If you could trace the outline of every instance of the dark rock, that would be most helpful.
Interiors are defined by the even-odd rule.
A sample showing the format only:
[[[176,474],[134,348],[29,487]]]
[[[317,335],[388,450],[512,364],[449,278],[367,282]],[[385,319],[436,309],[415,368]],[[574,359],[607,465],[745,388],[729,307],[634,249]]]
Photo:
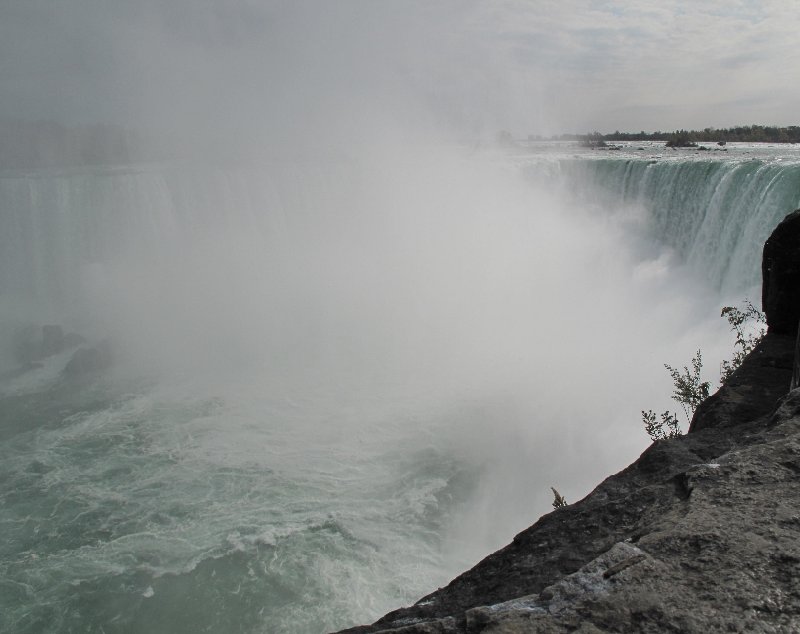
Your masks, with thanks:
[[[63,350],[65,346],[64,337],[64,333],[62,327],[58,325],[44,325],[42,328],[42,333],[41,354],[45,357],[57,354]]]
[[[79,348],[73,355],[63,370],[63,374],[70,378],[78,378],[104,370],[110,367],[112,363],[112,355],[111,344],[107,339],[94,346],[89,348]]]
[[[689,429],[689,433],[710,427],[730,427],[755,418],[774,407],[776,402],[789,391],[792,376],[794,360],[794,339],[786,335],[769,332],[740,366],[716,393],[701,403],[696,410]]]
[[[28,324],[15,330],[13,338],[13,349],[15,361],[23,368],[40,360],[40,351],[41,345],[40,330],[34,325]]]
[[[45,325],[40,328],[34,325],[27,325],[18,329],[14,338],[14,351],[15,359],[21,369],[36,367],[40,361],[83,343],[85,339],[76,333],[65,333],[60,325]]]
[[[0,374],[0,381],[3,381],[17,378],[31,371],[42,368],[43,364],[36,362],[31,362],[19,366],[11,370],[1,373]]]
[[[797,333],[800,316],[800,209],[786,216],[772,233],[764,245],[762,265],[762,302],[763,310],[766,314],[769,332],[789,335],[794,337]]]
[[[79,334],[71,332],[64,335],[63,340],[64,349],[74,348],[86,342],[86,338]]]
[[[506,546],[415,605],[389,613],[374,624],[343,630],[350,634],[412,634],[445,633],[472,634],[642,632],[800,632],[800,389],[787,394],[792,372],[795,336],[783,329],[797,326],[795,269],[800,275],[800,227],[794,213],[772,234],[779,237],[765,251],[765,309],[771,318],[769,333],[719,391],[698,407],[688,435],[653,443],[634,464],[606,480],[583,500],[545,515]]]

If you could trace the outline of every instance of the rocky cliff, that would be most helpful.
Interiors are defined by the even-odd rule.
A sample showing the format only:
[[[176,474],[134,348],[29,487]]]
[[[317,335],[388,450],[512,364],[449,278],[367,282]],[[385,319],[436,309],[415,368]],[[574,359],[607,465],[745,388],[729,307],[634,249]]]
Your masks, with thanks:
[[[800,210],[783,220],[764,247],[762,301],[769,324],[769,333],[722,388],[698,407],[687,436],[655,442],[628,468],[604,481],[582,501],[552,512],[515,537],[513,542],[415,605],[389,613],[374,624],[345,630],[350,634],[384,633],[405,634],[491,634],[579,632],[800,632],[800,390],[790,390],[800,308]]]

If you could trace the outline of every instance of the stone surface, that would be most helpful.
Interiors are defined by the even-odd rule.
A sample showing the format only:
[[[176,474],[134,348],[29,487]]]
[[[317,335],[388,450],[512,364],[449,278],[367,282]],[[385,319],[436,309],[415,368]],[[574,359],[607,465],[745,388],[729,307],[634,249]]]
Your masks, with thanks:
[[[104,340],[95,346],[76,350],[64,368],[63,373],[67,378],[78,378],[104,370],[108,368],[112,365],[112,353],[110,341]]]
[[[12,344],[14,356],[19,368],[14,372],[18,374],[35,367],[39,367],[39,363],[47,358],[79,345],[84,342],[84,338],[75,333],[65,333],[60,325],[45,325],[40,328],[32,324],[28,324],[17,329],[14,335]]]
[[[349,634],[474,634],[650,632],[708,633],[713,632],[800,632],[800,388],[789,391],[794,363],[795,336],[800,315],[800,211],[788,215],[771,236],[764,248],[764,306],[769,326],[768,334],[721,389],[698,407],[687,435],[653,443],[632,466],[607,479],[583,500],[548,514],[514,538],[513,542],[416,604],[387,614],[374,624],[343,630]]]
[[[64,333],[62,327],[58,325],[44,325],[42,328],[42,339],[41,350],[43,356],[49,356],[60,353],[65,348]]]
[[[696,410],[689,429],[692,432],[711,427],[727,427],[737,425],[742,421],[752,419],[774,406],[777,400],[788,392],[792,378],[795,339],[788,335],[769,332],[755,348],[748,359],[747,363],[742,364],[716,393],[701,403]]]
[[[762,264],[762,310],[766,313],[769,332],[796,335],[800,318],[800,239],[800,209],[786,216],[769,237],[764,246]]]

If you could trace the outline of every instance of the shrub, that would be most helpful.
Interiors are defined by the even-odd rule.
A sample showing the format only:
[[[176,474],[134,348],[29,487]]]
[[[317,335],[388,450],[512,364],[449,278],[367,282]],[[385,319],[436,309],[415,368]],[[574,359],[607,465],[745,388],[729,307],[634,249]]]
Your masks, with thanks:
[[[721,383],[725,382],[761,340],[765,334],[763,326],[766,322],[765,314],[753,306],[749,299],[746,298],[742,308],[727,306],[722,308],[721,316],[726,318],[736,336],[732,358],[721,362]],[[702,359],[700,349],[691,361],[691,370],[685,365],[681,371],[667,364],[664,365],[672,377],[674,389],[672,399],[682,406],[687,422],[690,422],[698,405],[710,395],[711,382],[701,381]],[[642,411],[642,418],[646,433],[650,436],[653,441],[677,437],[682,434],[676,414],[666,411],[658,417],[652,410]]]
[[[681,405],[688,422],[699,404],[709,396],[711,384],[707,381],[701,382],[702,357],[699,349],[691,361],[692,371],[685,365],[682,372],[667,364],[663,364],[672,377],[674,388],[672,399]]]
[[[567,503],[564,497],[553,487],[550,487],[554,495],[554,499],[552,505],[554,509],[562,508],[567,506]]]
[[[741,364],[746,356],[754,349],[764,336],[766,332],[763,326],[766,322],[766,318],[763,312],[754,307],[750,300],[746,298],[743,309],[729,306],[723,307],[721,311],[721,316],[726,317],[736,338],[732,360],[723,360],[721,364],[721,380],[723,384]],[[759,326],[754,331],[749,328],[751,322]]]
[[[645,412],[643,409],[642,413],[645,430],[653,441],[672,438],[682,435],[677,417],[668,411],[661,414],[661,419],[659,422],[655,413],[651,410]]]

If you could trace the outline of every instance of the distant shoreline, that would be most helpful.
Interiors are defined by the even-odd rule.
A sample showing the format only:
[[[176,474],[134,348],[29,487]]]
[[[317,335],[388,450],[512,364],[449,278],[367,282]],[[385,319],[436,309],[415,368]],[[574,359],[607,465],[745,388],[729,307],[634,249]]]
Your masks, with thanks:
[[[719,128],[708,127],[701,130],[677,130],[670,132],[657,131],[653,132],[621,132],[617,130],[611,133],[603,133],[596,131],[584,134],[568,133],[547,137],[540,135],[528,135],[527,141],[574,141],[597,144],[608,141],[661,141],[668,142],[678,140],[697,143],[739,142],[800,143],[800,126],[789,126],[785,127],[754,125]],[[504,136],[502,132],[498,134],[498,139]]]

